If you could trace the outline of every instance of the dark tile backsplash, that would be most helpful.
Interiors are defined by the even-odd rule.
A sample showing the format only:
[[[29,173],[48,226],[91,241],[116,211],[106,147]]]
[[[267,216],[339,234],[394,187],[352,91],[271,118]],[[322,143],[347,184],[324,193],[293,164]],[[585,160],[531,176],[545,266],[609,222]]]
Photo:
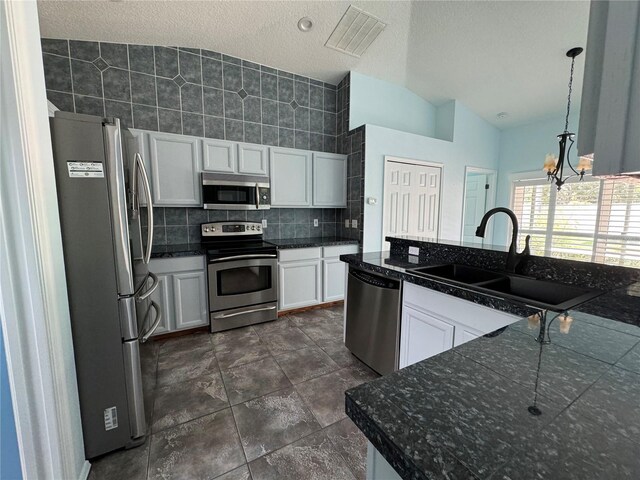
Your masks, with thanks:
[[[264,239],[295,238],[302,238],[341,235],[338,223],[342,209],[298,209],[276,208],[265,210],[239,211],[213,210],[206,210],[198,208],[192,208],[154,207],[154,243],[159,245],[164,244],[179,244],[200,242],[200,224],[217,221],[250,221],[261,222],[263,218],[267,220],[267,227],[264,231]],[[318,219],[319,227],[313,227],[314,219]],[[146,230],[143,226],[143,234],[147,235]]]
[[[47,96],[60,110],[97,115],[117,116],[128,127],[237,141],[331,152],[337,152],[336,138],[339,131],[337,109],[337,86],[207,50],[184,48],[53,39],[45,38],[42,44]]]

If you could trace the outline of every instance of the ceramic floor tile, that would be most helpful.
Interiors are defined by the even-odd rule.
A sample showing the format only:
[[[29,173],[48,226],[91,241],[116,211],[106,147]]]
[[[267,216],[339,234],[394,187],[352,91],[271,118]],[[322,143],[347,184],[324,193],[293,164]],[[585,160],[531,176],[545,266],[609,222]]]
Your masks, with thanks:
[[[254,480],[354,480],[353,474],[341,456],[334,447],[325,432],[318,432],[250,463],[251,472]]]
[[[293,328],[297,328],[291,321],[288,316],[282,316],[275,320],[254,325],[252,327],[257,334],[261,337],[266,334],[276,332],[284,329]]]
[[[149,465],[149,479],[161,479],[165,480],[176,479],[211,479],[237,468],[245,463],[245,458],[242,452],[240,441],[237,434],[231,410],[225,409],[152,435],[151,441]]]
[[[154,405],[153,422],[153,427],[154,432],[183,423],[216,411],[226,408],[229,404],[220,373],[215,372],[196,379],[178,383],[174,383],[158,389]]]
[[[163,356],[161,354],[158,362],[157,383],[158,387],[167,385],[197,378],[210,373],[219,371],[218,364],[212,348],[202,347],[190,351],[188,350]]]
[[[294,384],[300,383],[315,377],[323,375],[339,369],[339,366],[323,351],[317,347],[311,347],[282,354],[276,357],[276,360],[291,382]]]
[[[223,343],[215,346],[216,357],[222,369],[227,369],[253,362],[266,357],[271,356],[267,347],[254,332],[255,338],[248,338],[242,341]]]
[[[290,382],[282,370],[272,357],[268,357],[264,359],[227,370],[223,370],[222,374],[230,402],[234,405],[291,386]]]
[[[317,340],[317,345],[335,361],[339,366],[343,367],[362,364],[349,350],[344,344],[342,340],[338,341],[334,340]]]
[[[272,332],[261,335],[261,338],[268,348],[270,352],[274,355],[296,350],[310,346],[315,346],[314,342],[299,329],[296,326],[291,328],[285,328]]]
[[[194,334],[186,335],[168,339],[159,342],[158,349],[159,355],[164,356],[175,354],[178,354],[185,351],[192,351],[203,347],[212,348],[210,337],[209,333],[196,333]]]
[[[132,480],[145,480],[147,477],[147,469],[149,454],[149,442],[148,439],[146,443],[138,447],[127,450],[122,450],[108,454],[98,459],[91,460],[91,469],[87,480],[120,480],[124,478]]]
[[[216,333],[210,335],[212,345],[216,348],[224,344],[232,344],[239,347],[242,346],[245,341],[249,340],[253,340],[258,338],[252,326],[239,328]]]
[[[305,401],[320,424],[325,427],[342,419],[346,418],[345,407],[345,397],[344,392],[348,389],[356,386],[360,383],[358,379],[354,378],[347,369],[342,369],[310,380],[296,385],[295,388]]]
[[[291,387],[232,407],[247,460],[250,461],[284,446],[320,429],[320,426],[298,393]]]
[[[364,435],[349,418],[346,418],[324,429],[324,431],[338,453],[342,456],[354,475],[359,480],[365,480],[366,473],[367,440]]]
[[[341,341],[344,336],[344,329],[341,325],[325,318],[317,317],[315,322],[308,322],[299,327],[306,335],[316,342],[326,340]]]
[[[249,469],[247,465],[242,466],[237,468],[220,476],[215,478],[215,480],[252,480]]]

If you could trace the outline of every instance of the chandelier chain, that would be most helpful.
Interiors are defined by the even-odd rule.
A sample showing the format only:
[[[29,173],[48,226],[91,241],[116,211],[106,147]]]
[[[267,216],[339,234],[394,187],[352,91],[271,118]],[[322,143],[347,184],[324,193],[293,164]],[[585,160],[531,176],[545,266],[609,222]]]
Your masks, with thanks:
[[[569,117],[571,104],[572,84],[574,71],[575,57],[573,57],[571,62],[570,79],[568,85],[567,109],[566,114],[564,132],[568,132]]]

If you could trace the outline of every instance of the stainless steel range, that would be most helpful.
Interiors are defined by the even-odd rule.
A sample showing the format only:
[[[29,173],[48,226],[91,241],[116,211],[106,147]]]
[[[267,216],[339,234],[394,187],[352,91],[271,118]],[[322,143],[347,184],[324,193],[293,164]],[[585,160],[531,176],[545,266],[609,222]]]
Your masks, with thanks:
[[[208,284],[211,333],[277,319],[277,250],[275,246],[262,240],[262,227],[261,223],[243,222],[216,222],[201,225],[202,241],[207,246],[208,268]]]

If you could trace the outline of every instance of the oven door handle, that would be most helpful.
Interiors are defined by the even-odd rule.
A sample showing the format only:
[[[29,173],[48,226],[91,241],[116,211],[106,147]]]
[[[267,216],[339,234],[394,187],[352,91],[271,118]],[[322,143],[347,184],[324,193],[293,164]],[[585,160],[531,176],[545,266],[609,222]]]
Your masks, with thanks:
[[[257,182],[255,186],[256,194],[256,209],[259,209],[260,205],[260,192],[259,185]]]
[[[223,314],[217,315],[212,318],[216,319],[221,319],[242,315],[264,311],[273,310],[277,308],[274,306],[269,306],[271,307],[266,307],[248,310],[243,311],[229,314]]]
[[[224,257],[209,260],[209,263],[216,263],[225,261],[236,260],[246,259],[271,258],[277,258],[277,254],[243,254],[245,255],[240,255]]]

